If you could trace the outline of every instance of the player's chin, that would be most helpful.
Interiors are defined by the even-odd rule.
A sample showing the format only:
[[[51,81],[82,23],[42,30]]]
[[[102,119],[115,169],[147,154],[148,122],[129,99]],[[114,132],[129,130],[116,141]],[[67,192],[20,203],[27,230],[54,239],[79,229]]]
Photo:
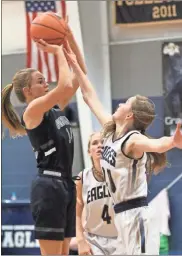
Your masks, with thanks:
[[[97,154],[96,152],[95,158],[100,159],[101,157],[101,153],[99,151]]]
[[[112,115],[113,122],[114,120],[115,122],[118,118],[117,119],[118,116],[116,112]]]

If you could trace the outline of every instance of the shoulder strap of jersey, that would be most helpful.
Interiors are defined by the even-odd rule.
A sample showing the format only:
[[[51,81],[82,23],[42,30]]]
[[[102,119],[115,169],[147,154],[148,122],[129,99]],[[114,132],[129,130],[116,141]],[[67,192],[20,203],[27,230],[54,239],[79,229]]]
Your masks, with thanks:
[[[84,174],[83,176],[84,169],[81,173],[81,177],[82,183],[83,185],[83,178]]]
[[[22,114],[20,119],[22,120],[20,120],[22,125],[26,130],[26,127],[25,123],[23,119],[23,116],[26,110],[26,108],[25,108]],[[45,113],[43,117],[44,118],[48,116],[49,112],[49,111]]]
[[[132,136],[130,135],[136,134],[140,134],[140,132],[136,130],[134,130],[129,132],[124,136],[123,141],[121,145],[121,152],[123,148],[128,139]]]
[[[82,183],[83,185],[83,181],[85,180],[86,175],[90,170],[90,168],[85,168],[81,173]]]

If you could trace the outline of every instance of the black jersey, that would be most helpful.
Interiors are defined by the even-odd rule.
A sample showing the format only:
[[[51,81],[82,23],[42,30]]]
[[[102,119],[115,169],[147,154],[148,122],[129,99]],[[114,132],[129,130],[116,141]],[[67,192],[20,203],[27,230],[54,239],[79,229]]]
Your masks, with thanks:
[[[37,163],[37,167],[41,170],[47,170],[58,171],[62,173],[67,177],[71,177],[72,173],[73,153],[73,135],[72,130],[70,124],[68,120],[64,115],[57,105],[44,114],[43,120],[39,126],[35,128],[30,130],[26,129],[29,138],[36,156]]]

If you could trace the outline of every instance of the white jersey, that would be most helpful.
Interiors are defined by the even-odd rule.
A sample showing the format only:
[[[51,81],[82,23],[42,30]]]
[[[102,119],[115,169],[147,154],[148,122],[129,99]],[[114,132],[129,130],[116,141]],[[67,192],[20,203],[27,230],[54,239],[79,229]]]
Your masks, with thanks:
[[[85,169],[82,174],[82,196],[84,204],[83,216],[83,225],[84,229],[87,233],[91,233],[99,236],[110,237],[117,237],[117,231],[114,224],[114,215],[113,202],[110,194],[105,183],[106,182],[101,182],[97,181],[93,174],[93,169]]]
[[[140,197],[146,197],[148,188],[147,183],[146,171],[147,157],[146,152],[141,159],[137,160],[131,158],[125,155],[123,151],[122,152],[122,147],[129,137],[134,133],[140,133],[137,131],[130,131],[125,135],[120,138],[113,140],[113,135],[108,138],[104,140],[103,150],[101,160],[101,166],[103,170],[108,187],[112,197],[115,204],[132,199]]]

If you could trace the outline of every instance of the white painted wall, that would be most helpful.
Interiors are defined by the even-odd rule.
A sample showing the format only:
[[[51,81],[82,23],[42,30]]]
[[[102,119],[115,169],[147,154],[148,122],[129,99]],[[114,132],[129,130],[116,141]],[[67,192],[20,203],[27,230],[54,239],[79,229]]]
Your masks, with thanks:
[[[116,45],[110,46],[111,62],[111,71],[112,91],[112,95],[113,99],[127,98],[134,95],[139,94],[149,96],[163,96],[162,66],[162,43],[158,41],[159,42],[151,42],[134,44],[122,45]]]
[[[2,1],[2,54],[9,54],[19,52],[23,52],[25,51],[26,43],[26,22],[24,6],[24,1]]]
[[[81,23],[82,37],[83,39],[85,58],[88,69],[88,75],[105,109],[109,113],[111,113],[111,105],[112,103],[111,98],[110,75],[110,60],[109,45],[107,17],[107,1],[79,1],[79,11]],[[92,119],[94,131],[97,131],[101,129],[101,126],[93,114]]]
[[[76,96],[78,111],[80,126],[80,130],[82,142],[82,149],[84,162],[84,166],[85,168],[91,166],[91,161],[89,156],[88,155],[88,149],[87,147],[88,143],[88,139],[93,130],[92,125],[91,114],[90,110],[86,104],[84,103],[80,88],[79,88],[76,94]],[[78,8],[78,2],[76,1],[68,1],[66,2],[67,6],[67,12],[69,19],[69,23],[73,31],[78,44],[83,53],[83,46],[81,29],[80,24],[80,18]]]

